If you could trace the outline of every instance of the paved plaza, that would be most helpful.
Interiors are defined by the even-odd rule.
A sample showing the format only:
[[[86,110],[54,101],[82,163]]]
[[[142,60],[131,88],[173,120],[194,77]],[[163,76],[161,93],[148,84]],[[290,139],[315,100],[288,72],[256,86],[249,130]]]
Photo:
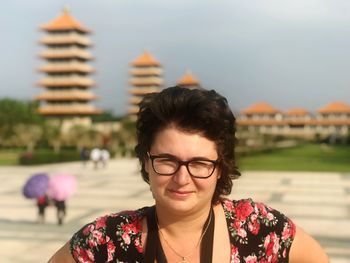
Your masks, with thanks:
[[[86,223],[101,215],[117,211],[136,208],[153,204],[148,185],[142,181],[138,171],[138,162],[134,159],[118,159],[110,162],[106,168],[94,169],[90,163],[84,168],[80,162],[26,167],[0,167],[0,263],[46,262],[53,253],[68,240],[73,233]],[[283,212],[318,240],[326,250],[331,259],[331,263],[341,263],[350,262],[350,174],[333,173],[283,172],[244,172],[241,178],[234,182],[233,198],[244,198],[251,197],[256,201],[261,201]],[[40,172],[45,172],[52,174],[59,172],[69,172],[75,175],[79,181],[76,193],[67,201],[67,216],[63,226],[57,226],[55,207],[47,208],[46,224],[36,224],[37,209],[33,200],[24,199],[21,192],[23,184],[30,175]]]

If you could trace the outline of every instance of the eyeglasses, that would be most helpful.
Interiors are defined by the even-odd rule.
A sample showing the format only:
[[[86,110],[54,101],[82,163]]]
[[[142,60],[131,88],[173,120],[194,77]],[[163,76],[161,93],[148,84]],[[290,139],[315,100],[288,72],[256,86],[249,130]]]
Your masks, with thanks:
[[[170,176],[174,174],[179,170],[182,165],[185,165],[189,174],[194,178],[205,179],[210,177],[213,173],[219,160],[212,160],[201,158],[195,158],[191,160],[187,161],[182,161],[173,156],[165,154],[163,155],[151,155],[149,152],[148,155],[152,163],[153,170],[159,175]]]

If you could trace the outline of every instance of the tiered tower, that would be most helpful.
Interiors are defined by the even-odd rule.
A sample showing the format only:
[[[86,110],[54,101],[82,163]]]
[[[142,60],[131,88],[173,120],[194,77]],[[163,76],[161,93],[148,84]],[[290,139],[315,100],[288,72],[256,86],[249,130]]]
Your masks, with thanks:
[[[178,80],[176,84],[179,86],[191,89],[194,89],[201,88],[200,82],[188,71],[182,76],[182,78]]]
[[[145,51],[143,54],[129,64],[133,67],[130,71],[131,78],[130,81],[131,88],[129,91],[131,97],[129,101],[129,105],[130,105],[128,110],[129,114],[134,115],[138,112],[139,109],[138,104],[147,93],[155,92],[159,92],[161,88],[163,83],[162,74],[162,69],[161,65],[149,52]]]
[[[46,49],[39,54],[41,58],[45,60],[46,64],[37,69],[47,75],[37,83],[46,90],[35,98],[35,99],[41,102],[39,109],[41,115],[61,118],[90,121],[90,115],[100,114],[101,111],[89,103],[97,97],[89,89],[95,85],[93,80],[88,77],[94,70],[87,62],[94,58],[86,49],[93,43],[85,36],[91,32],[73,17],[69,13],[66,7],[61,15],[47,24],[41,26],[40,29],[46,32],[46,36],[40,39],[40,43],[46,46]]]

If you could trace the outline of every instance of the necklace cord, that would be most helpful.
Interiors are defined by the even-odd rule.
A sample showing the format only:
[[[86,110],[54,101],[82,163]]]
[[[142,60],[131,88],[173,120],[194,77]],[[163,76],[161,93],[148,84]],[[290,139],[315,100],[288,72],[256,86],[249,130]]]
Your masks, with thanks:
[[[169,248],[178,256],[183,260],[180,262],[186,262],[186,258],[187,258],[192,255],[201,243],[203,238],[205,235],[209,227],[209,225],[212,225],[213,209],[211,208],[210,212],[203,227],[203,230],[201,235],[196,245],[189,254],[188,254],[184,256],[179,253],[173,248],[165,237],[163,233],[160,228],[157,215],[155,211],[155,218],[158,229],[158,231],[162,237]]]

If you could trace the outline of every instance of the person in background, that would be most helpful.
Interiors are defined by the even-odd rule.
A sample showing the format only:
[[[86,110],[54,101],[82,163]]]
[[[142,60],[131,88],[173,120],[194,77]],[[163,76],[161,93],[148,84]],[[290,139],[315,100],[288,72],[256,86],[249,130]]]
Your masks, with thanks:
[[[48,196],[46,194],[37,198],[36,202],[38,209],[38,223],[42,224],[45,223],[45,212],[46,208],[49,204]]]
[[[93,148],[90,154],[90,158],[93,163],[95,169],[99,168],[98,167],[98,165],[101,159],[101,150],[98,148]]]
[[[87,166],[86,165],[86,163],[89,159],[89,156],[90,154],[88,149],[85,146],[81,149],[80,154],[80,158],[82,162],[83,167]]]
[[[57,210],[57,221],[58,225],[62,225],[63,223],[64,218],[66,215],[66,207],[65,200],[53,200],[54,202],[54,204]]]
[[[260,202],[250,199],[231,200],[226,197],[232,192],[233,180],[240,176],[237,166],[234,152],[235,146],[235,119],[226,99],[213,90],[196,89],[192,90],[179,87],[170,87],[159,92],[146,95],[140,104],[140,109],[137,122],[137,143],[135,150],[140,163],[142,178],[149,184],[154,200],[154,205],[131,211],[122,211],[100,217],[84,226],[60,249],[51,258],[50,263],[63,262],[166,262],[237,263],[241,262],[280,263],[324,263],[328,261],[326,254],[317,242],[284,214]]]
[[[104,169],[107,165],[110,158],[110,154],[108,150],[105,148],[104,147],[101,151],[101,159],[102,167],[104,167]]]

